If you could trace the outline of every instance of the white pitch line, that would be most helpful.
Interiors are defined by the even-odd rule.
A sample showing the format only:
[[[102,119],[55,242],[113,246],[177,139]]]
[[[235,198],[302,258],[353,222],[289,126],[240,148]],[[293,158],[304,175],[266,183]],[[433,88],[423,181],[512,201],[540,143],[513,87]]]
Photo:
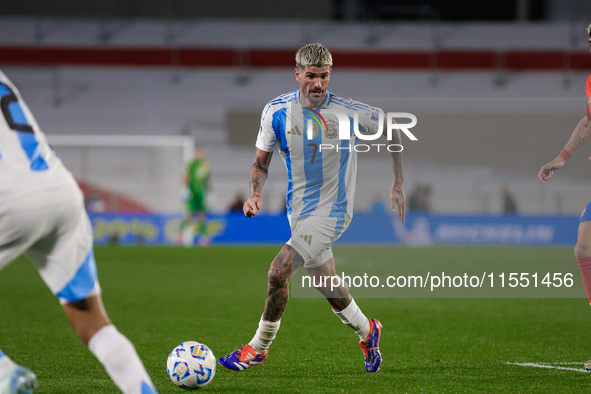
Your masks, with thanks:
[[[563,367],[552,365],[555,364],[567,365],[580,364],[585,364],[581,362],[575,362],[553,363],[552,364],[546,363],[520,363],[506,362],[506,364],[513,365],[533,367],[551,369],[566,370],[586,373],[591,372],[584,369],[578,368]]]

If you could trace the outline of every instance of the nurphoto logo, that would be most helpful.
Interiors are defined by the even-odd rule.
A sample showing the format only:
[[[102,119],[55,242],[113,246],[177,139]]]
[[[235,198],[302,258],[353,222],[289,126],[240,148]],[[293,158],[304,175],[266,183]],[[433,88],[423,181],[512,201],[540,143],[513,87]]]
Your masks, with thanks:
[[[318,134],[319,128],[324,128],[327,138],[336,138],[338,135],[338,140],[350,140],[351,136],[351,119],[346,113],[330,109],[322,109],[320,113],[316,111],[312,111],[316,115],[307,120],[306,131],[308,139],[314,139]],[[403,112],[389,112],[385,114],[386,120],[386,137],[389,142],[393,141],[393,130],[399,130],[403,133],[412,141],[418,141],[418,138],[409,130],[417,124],[417,118],[414,114]],[[329,150],[346,150],[358,152],[368,152],[375,148],[378,152],[383,148],[389,152],[402,152],[403,146],[397,143],[360,143],[354,145],[342,146],[339,144],[323,143],[318,146],[318,151]],[[380,110],[378,114],[373,114],[372,119],[375,117],[378,121],[378,129],[374,132],[367,132],[364,128],[360,128],[358,112],[353,113],[353,132],[358,139],[362,141],[374,141],[382,137],[384,130],[384,113]],[[334,118],[335,116],[338,121],[338,125],[331,121],[327,122],[325,118]]]

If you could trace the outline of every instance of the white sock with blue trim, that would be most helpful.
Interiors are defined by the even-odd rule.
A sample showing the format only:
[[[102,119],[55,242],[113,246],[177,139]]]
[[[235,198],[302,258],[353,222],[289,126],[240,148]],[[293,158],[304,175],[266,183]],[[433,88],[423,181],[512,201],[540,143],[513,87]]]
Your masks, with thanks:
[[[366,317],[357,305],[354,299],[352,297],[350,304],[344,309],[340,311],[336,310],[333,307],[333,311],[342,321],[342,322],[352,328],[359,336],[360,340],[365,341],[370,333],[370,326],[368,318]]]
[[[107,325],[99,330],[90,340],[88,346],[90,350],[103,365],[111,378],[123,393],[128,394],[133,394],[146,392],[142,389],[153,388],[153,384],[144,367],[132,343],[112,325]]]

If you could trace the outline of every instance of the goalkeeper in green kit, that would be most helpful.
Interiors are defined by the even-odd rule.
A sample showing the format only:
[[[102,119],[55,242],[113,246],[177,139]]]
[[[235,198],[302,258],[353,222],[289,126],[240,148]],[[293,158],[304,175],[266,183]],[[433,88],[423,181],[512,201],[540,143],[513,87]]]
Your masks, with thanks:
[[[205,247],[209,242],[209,238],[207,234],[206,216],[207,212],[207,194],[211,187],[211,172],[210,165],[205,159],[206,152],[203,146],[198,145],[195,149],[195,157],[187,166],[183,182],[185,187],[183,191],[182,196],[186,206],[186,215],[180,226],[180,243],[186,246],[192,245],[196,232],[199,237],[199,244]]]

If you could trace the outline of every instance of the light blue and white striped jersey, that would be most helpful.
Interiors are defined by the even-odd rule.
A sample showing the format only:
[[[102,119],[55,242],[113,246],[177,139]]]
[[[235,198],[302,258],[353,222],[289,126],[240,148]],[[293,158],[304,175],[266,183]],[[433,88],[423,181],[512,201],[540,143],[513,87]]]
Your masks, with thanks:
[[[348,214],[352,217],[357,165],[357,153],[354,148],[359,142],[354,130],[354,119],[358,118],[358,131],[363,134],[373,134],[378,131],[380,118],[384,119],[382,110],[354,100],[341,98],[329,92],[322,106],[317,109],[304,108],[300,102],[300,89],[280,96],[270,101],[264,108],[261,119],[261,124],[256,144],[257,148],[271,153],[277,144],[280,155],[287,169],[288,179],[288,188],[286,198],[287,211],[293,220],[298,217],[310,215],[332,217],[339,217]],[[339,139],[339,119],[337,113],[345,115],[349,120],[348,139]]]
[[[65,183],[71,183],[73,179],[70,173],[64,166],[48,144],[44,135],[26,104],[23,100],[18,90],[12,83],[5,74],[0,71],[0,105],[1,109],[0,120],[0,199]]]

